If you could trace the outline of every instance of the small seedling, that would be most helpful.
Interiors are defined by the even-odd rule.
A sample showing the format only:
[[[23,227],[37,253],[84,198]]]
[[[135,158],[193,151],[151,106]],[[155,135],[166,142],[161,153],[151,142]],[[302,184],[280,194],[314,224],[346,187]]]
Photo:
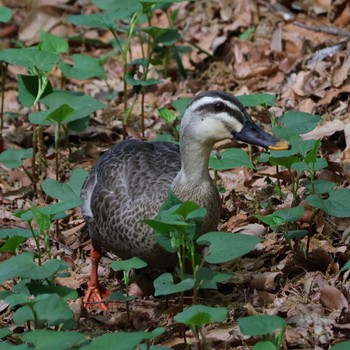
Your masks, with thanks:
[[[285,332],[287,325],[286,321],[279,316],[269,315],[255,315],[238,319],[239,326],[242,332],[245,336],[262,336],[266,338],[254,345],[253,350],[277,350],[281,349]]]
[[[126,301],[126,306],[128,322],[130,322],[130,306],[129,301],[136,298],[133,296],[129,296],[128,291],[130,283],[130,278],[129,276],[132,269],[141,269],[146,267],[147,263],[141,259],[136,257],[126,260],[118,261],[114,261],[111,266],[114,271],[123,271],[123,279],[126,289],[126,296],[119,292],[115,292],[111,294],[110,299],[115,300]]]
[[[203,350],[207,349],[206,339],[203,332],[203,327],[208,324],[214,322],[222,322],[226,317],[227,313],[227,309],[224,307],[212,307],[201,305],[194,305],[179,313],[174,317],[176,322],[182,323],[190,327],[194,334],[197,340],[197,346],[199,350]]]

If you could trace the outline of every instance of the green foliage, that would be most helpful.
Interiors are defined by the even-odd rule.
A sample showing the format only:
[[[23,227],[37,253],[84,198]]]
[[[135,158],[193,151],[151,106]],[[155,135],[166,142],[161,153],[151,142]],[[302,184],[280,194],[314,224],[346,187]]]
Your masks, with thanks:
[[[155,296],[167,295],[174,294],[190,290],[194,287],[194,282],[193,278],[188,278],[184,279],[178,283],[174,283],[172,274],[168,273],[165,273],[160,276],[154,280],[155,294]]]
[[[126,288],[126,297],[121,293],[112,293],[111,299],[122,301],[126,301],[127,315],[129,322],[130,320],[130,310],[129,301],[136,298],[128,295],[128,290],[130,282],[129,277],[130,271],[133,269],[141,269],[146,267],[148,264],[138,257],[134,257],[129,259],[120,261],[114,261],[111,266],[113,270],[118,271],[122,270],[123,274],[123,278]]]
[[[263,340],[255,345],[253,349],[266,350],[275,349],[273,350],[278,350],[282,344],[285,331],[287,324],[285,320],[278,316],[270,315],[255,315],[238,319],[239,326],[243,334],[247,336],[265,336],[270,335],[271,340]],[[271,337],[272,334],[275,334],[275,337]]]
[[[86,171],[82,169],[74,169],[71,174],[70,179],[66,182],[64,184],[49,178],[45,179],[42,183],[42,188],[45,193],[53,198],[60,200],[64,202],[68,202],[73,200],[78,202],[80,199],[80,194],[83,182],[87,175]]]
[[[208,263],[217,264],[226,262],[240,257],[244,255],[253,250],[256,245],[261,242],[261,239],[255,236],[246,235],[242,234],[233,234],[221,232],[209,232],[199,237],[196,242],[201,245],[209,245],[209,252],[204,258]]]
[[[40,34],[40,42],[38,48],[43,51],[50,52],[51,52],[57,55],[61,53],[67,53],[69,49],[69,46],[66,40],[60,37],[47,32],[42,31]]]
[[[73,62],[73,66],[70,65],[63,62],[60,62],[58,66],[66,77],[80,80],[84,80],[96,77],[106,80],[107,78],[106,74],[103,69],[99,64],[99,60],[89,56],[80,54],[73,54],[72,56]]]
[[[20,167],[25,159],[30,158],[31,158],[33,152],[33,148],[25,149],[19,149],[9,148],[1,153],[0,156],[0,162],[2,162],[6,167],[10,169],[18,167]]]
[[[212,322],[222,322],[226,317],[227,313],[227,309],[224,307],[211,307],[203,305],[194,305],[179,313],[174,317],[176,322],[184,323],[186,325],[192,327],[202,327]]]
[[[330,191],[328,199],[323,199],[315,195],[311,195],[306,198],[307,203],[314,207],[318,208],[322,210],[328,214],[335,217],[345,218],[350,216],[350,189],[345,188],[343,189],[339,189]]]
[[[1,6],[0,9],[0,22],[7,23],[11,20],[13,13],[11,9],[5,6]]]
[[[298,111],[288,111],[278,120],[285,125],[283,127],[279,126],[274,126],[273,131],[278,137],[285,138],[289,140],[299,136],[300,134],[304,134],[314,129],[321,120],[320,116]]]
[[[203,326],[208,324],[212,322],[222,322],[226,317],[227,313],[227,309],[224,307],[211,307],[203,305],[193,305],[188,308],[180,313],[179,313],[174,317],[175,321],[183,323],[191,328],[197,340],[198,344],[198,348],[202,348],[206,349],[206,342],[205,337],[202,330]]]
[[[88,116],[98,110],[106,106],[102,103],[91,97],[66,91],[61,92],[54,92],[41,99],[40,102],[44,104],[49,108],[45,111],[31,113],[29,116],[30,121],[34,124],[45,125],[49,125],[54,123],[48,119],[49,115],[60,107],[65,104],[74,110],[74,113],[70,114],[64,123],[68,123],[68,127],[75,131],[81,131],[86,128],[88,121]]]
[[[273,95],[265,93],[261,93],[263,94],[253,94],[236,96],[239,101],[246,107],[256,107],[260,105],[265,106],[274,106],[276,105],[275,101],[275,97]]]
[[[348,350],[350,346],[350,341],[343,341],[345,342],[341,342],[336,344],[331,347],[331,350]]]
[[[66,331],[57,332],[49,330],[36,330],[27,333],[23,335],[22,340],[34,346],[36,350],[45,350],[51,348],[56,348],[62,350],[69,350],[73,348],[78,348],[87,344],[84,334],[76,332],[64,332]]]
[[[139,258],[135,257],[132,258],[127,260],[118,261],[114,261],[111,266],[112,267],[114,271],[121,271],[119,270],[125,271],[128,273],[133,269],[140,269],[145,267],[148,265],[144,261]]]
[[[38,71],[49,72],[59,60],[59,58],[55,53],[40,50],[36,47],[30,47],[26,48],[15,48],[5,49],[0,52],[0,60],[6,62],[10,64],[17,65],[25,68],[29,70],[34,70]]]
[[[88,346],[84,347],[84,350],[97,350],[101,349],[108,350],[114,350],[118,343],[118,350],[128,350],[133,349],[139,345],[143,340],[149,340],[159,336],[164,332],[164,328],[157,328],[150,332],[141,332],[143,331],[135,332],[118,332],[110,334],[106,334],[102,336],[96,337]]]
[[[244,150],[236,148],[231,148],[226,150],[222,153],[221,157],[217,157],[218,154],[212,153],[209,161],[209,168],[216,170],[226,170],[235,168],[240,167],[245,167],[253,169],[255,168],[246,152]]]
[[[267,224],[274,230],[275,230],[279,227],[287,223],[296,221],[297,220],[304,214],[305,209],[302,205],[297,207],[290,208],[278,210],[271,214],[263,216],[261,215],[255,215],[258,219]]]

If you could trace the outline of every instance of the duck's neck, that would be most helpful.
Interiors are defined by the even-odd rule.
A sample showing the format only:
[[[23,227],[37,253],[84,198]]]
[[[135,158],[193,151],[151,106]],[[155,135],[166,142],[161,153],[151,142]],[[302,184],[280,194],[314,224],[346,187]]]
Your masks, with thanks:
[[[174,180],[173,185],[173,190],[175,190],[177,186],[181,187],[186,186],[186,187],[193,186],[201,186],[205,182],[211,181],[208,168],[209,159],[213,144],[206,144],[193,141],[191,138],[183,137],[180,140],[181,164],[181,169],[180,171]]]

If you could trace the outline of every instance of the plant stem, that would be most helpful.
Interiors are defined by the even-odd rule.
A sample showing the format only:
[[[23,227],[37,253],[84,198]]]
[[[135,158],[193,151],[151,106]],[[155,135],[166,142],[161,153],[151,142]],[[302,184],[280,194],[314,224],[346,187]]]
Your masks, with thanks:
[[[0,137],[2,138],[2,133],[4,125],[4,103],[5,91],[6,73],[7,67],[7,63],[2,63],[0,64],[1,70],[1,83],[2,87],[1,94],[1,100],[0,119],[0,127],[1,133]]]
[[[35,242],[37,251],[38,259],[38,264],[40,267],[41,263],[41,257],[40,246],[39,237],[36,235],[34,230],[32,226],[30,221],[28,221],[28,224],[32,234],[33,238]]]

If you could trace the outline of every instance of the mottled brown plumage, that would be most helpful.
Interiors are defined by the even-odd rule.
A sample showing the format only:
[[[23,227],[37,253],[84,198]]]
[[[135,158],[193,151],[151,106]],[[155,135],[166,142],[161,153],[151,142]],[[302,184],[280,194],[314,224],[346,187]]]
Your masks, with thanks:
[[[85,181],[81,195],[84,201],[82,211],[87,223],[93,247],[93,253],[97,263],[92,267],[90,289],[84,302],[89,302],[91,294],[99,290],[97,279],[97,266],[101,251],[111,251],[123,259],[136,256],[146,261],[150,270],[168,270],[174,268],[177,260],[175,256],[170,254],[161,248],[150,235],[153,231],[150,227],[142,223],[143,219],[152,218],[157,214],[170,189],[182,200],[191,200],[206,208],[207,212],[203,225],[203,232],[216,230],[220,215],[220,199],[217,189],[209,175],[208,164],[210,153],[215,142],[229,138],[233,138],[265,147],[286,148],[286,145],[260,129],[252,121],[239,101],[230,94],[218,91],[210,91],[199,94],[187,108],[181,124],[180,133],[180,146],[166,142],[146,142],[134,140],[124,141],[114,146],[99,159]],[[101,300],[98,296],[95,300]]]

